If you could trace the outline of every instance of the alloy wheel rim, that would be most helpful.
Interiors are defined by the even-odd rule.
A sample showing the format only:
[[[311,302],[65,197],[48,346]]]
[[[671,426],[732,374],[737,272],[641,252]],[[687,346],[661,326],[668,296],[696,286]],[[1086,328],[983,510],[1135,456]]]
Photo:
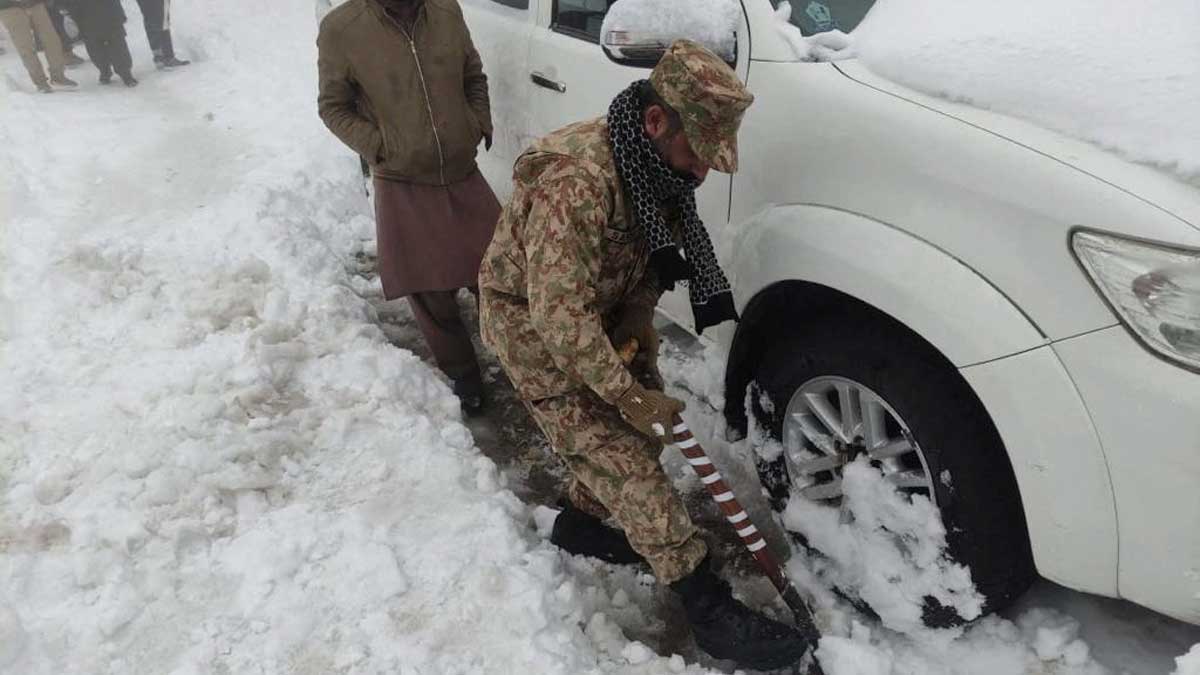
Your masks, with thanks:
[[[821,376],[809,380],[799,387],[788,403],[783,420],[783,455],[792,486],[805,497],[815,501],[836,502],[842,498],[842,467],[864,455],[882,474],[886,481],[907,494],[924,494],[936,507],[937,501],[933,480],[924,453],[905,422],[888,402],[868,387],[848,378],[837,376]]]

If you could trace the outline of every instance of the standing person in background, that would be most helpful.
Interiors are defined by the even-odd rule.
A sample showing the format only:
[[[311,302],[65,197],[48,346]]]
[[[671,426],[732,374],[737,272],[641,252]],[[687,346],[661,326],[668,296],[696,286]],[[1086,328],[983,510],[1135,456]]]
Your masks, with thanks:
[[[153,54],[155,66],[160,70],[188,65],[190,61],[178,59],[174,52],[172,39],[170,31],[170,0],[136,0],[143,15],[143,22],[148,41]]]
[[[137,86],[138,82],[132,74],[132,59],[126,40],[125,28],[126,16],[119,0],[66,0],[66,6],[71,16],[81,30],[89,57],[99,71],[99,83],[106,85],[110,83],[114,72],[120,77],[127,88]]]
[[[378,246],[378,270],[387,300],[407,296],[419,327],[440,368],[450,379],[467,415],[481,412],[484,400],[482,380],[471,337],[459,313],[456,296],[461,287],[475,290],[480,262],[494,230],[501,206],[476,165],[477,147],[482,140],[490,150],[492,131],[487,79],[456,0],[350,0],[325,15],[318,34],[319,114],[330,131],[369,163],[374,182]]]
[[[62,5],[61,0],[48,0],[47,7],[52,23],[63,47],[64,56],[65,62],[68,67],[82,65],[85,61],[73,52],[72,41],[65,28]]]
[[[55,30],[48,11],[43,0],[0,0],[0,23],[3,23],[32,81],[41,93],[52,93],[51,85],[73,89],[78,84],[66,77],[65,72],[66,63],[62,44]],[[40,40],[49,66],[50,75],[49,79],[37,54],[36,44]]]

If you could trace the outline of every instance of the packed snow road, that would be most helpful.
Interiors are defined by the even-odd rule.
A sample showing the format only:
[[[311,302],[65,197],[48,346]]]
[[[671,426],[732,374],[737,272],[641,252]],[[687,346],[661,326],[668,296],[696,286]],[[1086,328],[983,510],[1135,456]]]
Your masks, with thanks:
[[[176,8],[179,48],[196,58],[187,72],[149,73],[146,44],[130,37],[143,86],[135,90],[99,88],[87,68],[76,71],[80,92],[34,95],[14,54],[1,56],[0,173],[3,177],[0,271],[0,673],[37,675],[55,673],[704,673],[730,670],[694,651],[673,598],[642,569],[614,567],[562,555],[542,535],[564,471],[529,422],[495,365],[488,371],[495,399],[486,419],[464,423],[446,383],[426,364],[403,303],[383,303],[369,269],[373,227],[354,159],[330,137],[315,116],[315,26],[310,5],[215,0]],[[988,617],[961,631],[892,630],[847,605],[792,567],[817,595],[826,637],[819,652],[829,674],[1195,673],[1200,652],[1178,661],[1200,638],[1200,631],[1124,604],[1041,585],[1004,617]],[[688,398],[689,419],[746,502],[757,495],[748,446],[715,440],[720,357],[676,335],[667,341],[666,369],[673,391]],[[770,587],[758,579],[685,466],[668,452],[663,458],[697,518],[709,527],[726,572],[745,599],[783,615]]]

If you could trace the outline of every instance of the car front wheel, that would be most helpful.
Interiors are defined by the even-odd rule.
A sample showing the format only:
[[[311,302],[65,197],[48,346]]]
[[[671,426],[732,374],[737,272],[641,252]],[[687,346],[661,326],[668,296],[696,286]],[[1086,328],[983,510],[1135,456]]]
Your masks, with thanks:
[[[775,510],[782,513],[791,499],[799,498],[836,507],[843,505],[843,474],[850,463],[868,464],[881,474],[885,482],[904,495],[923,495],[940,512],[949,558],[969,568],[976,589],[984,598],[983,612],[1002,609],[1028,588],[1035,576],[1020,497],[1004,446],[983,406],[957,370],[930,345],[890,319],[866,309],[822,317],[797,334],[775,341],[761,360],[753,386],[752,412],[760,425],[783,446],[776,457],[758,462],[759,474]],[[940,627],[963,623],[957,611],[927,596],[921,616],[926,625]],[[858,603],[854,589],[839,589]]]

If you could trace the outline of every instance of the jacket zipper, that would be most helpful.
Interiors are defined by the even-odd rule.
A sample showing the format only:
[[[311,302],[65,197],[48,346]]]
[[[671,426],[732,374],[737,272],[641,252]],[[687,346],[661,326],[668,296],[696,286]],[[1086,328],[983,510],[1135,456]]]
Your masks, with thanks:
[[[409,42],[410,46],[417,68],[432,129],[439,158],[439,174],[442,186],[446,184],[444,169],[444,155],[435,121],[428,91],[421,64],[414,39],[402,26],[389,15],[388,16]]]

